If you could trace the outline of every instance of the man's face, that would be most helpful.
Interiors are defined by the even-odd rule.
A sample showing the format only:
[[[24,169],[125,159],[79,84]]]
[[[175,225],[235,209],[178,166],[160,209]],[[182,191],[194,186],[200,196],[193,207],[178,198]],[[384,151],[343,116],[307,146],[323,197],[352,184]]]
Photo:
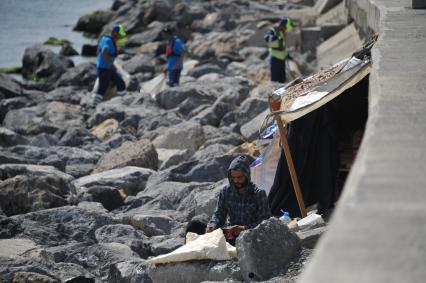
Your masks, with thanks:
[[[230,176],[231,174],[231,179],[235,187],[239,190],[243,189],[248,185],[248,181],[246,177],[243,173],[242,171],[238,170],[231,170]]]

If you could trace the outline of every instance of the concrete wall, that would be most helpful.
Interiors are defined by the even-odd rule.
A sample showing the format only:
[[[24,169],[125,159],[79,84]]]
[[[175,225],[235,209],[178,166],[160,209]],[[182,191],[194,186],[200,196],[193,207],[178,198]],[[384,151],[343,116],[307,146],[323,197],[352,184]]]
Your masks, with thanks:
[[[354,283],[367,282],[381,283],[404,282],[426,282],[426,239],[426,53],[426,10],[414,10],[409,7],[412,1],[400,0],[346,0],[346,6],[363,33],[368,34],[375,30],[381,34],[372,52],[373,68],[370,77],[369,104],[369,116],[363,141],[355,163],[350,173],[342,195],[334,214],[328,231],[319,242],[313,258],[300,278],[299,283],[334,282]]]

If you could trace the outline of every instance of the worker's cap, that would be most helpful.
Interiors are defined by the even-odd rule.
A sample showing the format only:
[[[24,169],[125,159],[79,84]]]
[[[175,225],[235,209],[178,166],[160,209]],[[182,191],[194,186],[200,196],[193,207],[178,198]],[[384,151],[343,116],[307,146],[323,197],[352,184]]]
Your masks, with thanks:
[[[119,35],[123,37],[127,35],[125,31],[123,26],[121,24],[115,23],[113,26],[112,30],[113,32],[117,32]]]
[[[286,25],[288,21],[287,17],[283,16],[280,21],[279,24],[282,25]]]

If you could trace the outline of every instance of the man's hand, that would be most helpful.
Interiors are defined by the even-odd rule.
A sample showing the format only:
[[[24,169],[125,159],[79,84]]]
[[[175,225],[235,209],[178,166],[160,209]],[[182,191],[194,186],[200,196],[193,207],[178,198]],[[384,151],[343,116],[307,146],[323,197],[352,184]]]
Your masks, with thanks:
[[[242,231],[246,230],[246,227],[244,226],[238,225],[236,225],[232,227],[233,234],[235,237],[239,235]]]
[[[206,230],[206,234],[207,233],[214,231],[216,229],[216,225],[212,223],[208,223],[205,232]]]

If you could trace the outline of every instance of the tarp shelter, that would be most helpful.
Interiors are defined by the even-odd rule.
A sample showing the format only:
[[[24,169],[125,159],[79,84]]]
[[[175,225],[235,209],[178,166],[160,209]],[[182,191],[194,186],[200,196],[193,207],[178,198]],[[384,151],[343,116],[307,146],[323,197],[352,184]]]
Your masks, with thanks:
[[[272,112],[267,118],[274,118],[277,114],[287,126],[286,135],[294,164],[294,168],[299,181],[304,202],[308,205],[318,203],[319,212],[331,207],[336,186],[336,179],[338,160],[337,140],[334,131],[334,114],[336,110],[330,102],[343,93],[357,84],[370,73],[371,67],[370,56],[366,56],[366,52],[361,51],[354,56],[340,62],[329,68],[315,74],[294,85],[288,85],[275,91],[273,96],[282,98],[279,111]],[[277,145],[279,137],[275,129],[274,140],[262,153],[259,159],[252,164],[252,173],[255,182],[267,191],[272,213],[279,216],[281,208],[289,212],[292,217],[301,216],[301,210],[297,202],[289,170],[288,163],[285,156]],[[271,176],[271,165],[274,161],[276,167],[275,176]],[[281,153],[277,162],[277,150]],[[367,51],[372,48],[369,46]]]

